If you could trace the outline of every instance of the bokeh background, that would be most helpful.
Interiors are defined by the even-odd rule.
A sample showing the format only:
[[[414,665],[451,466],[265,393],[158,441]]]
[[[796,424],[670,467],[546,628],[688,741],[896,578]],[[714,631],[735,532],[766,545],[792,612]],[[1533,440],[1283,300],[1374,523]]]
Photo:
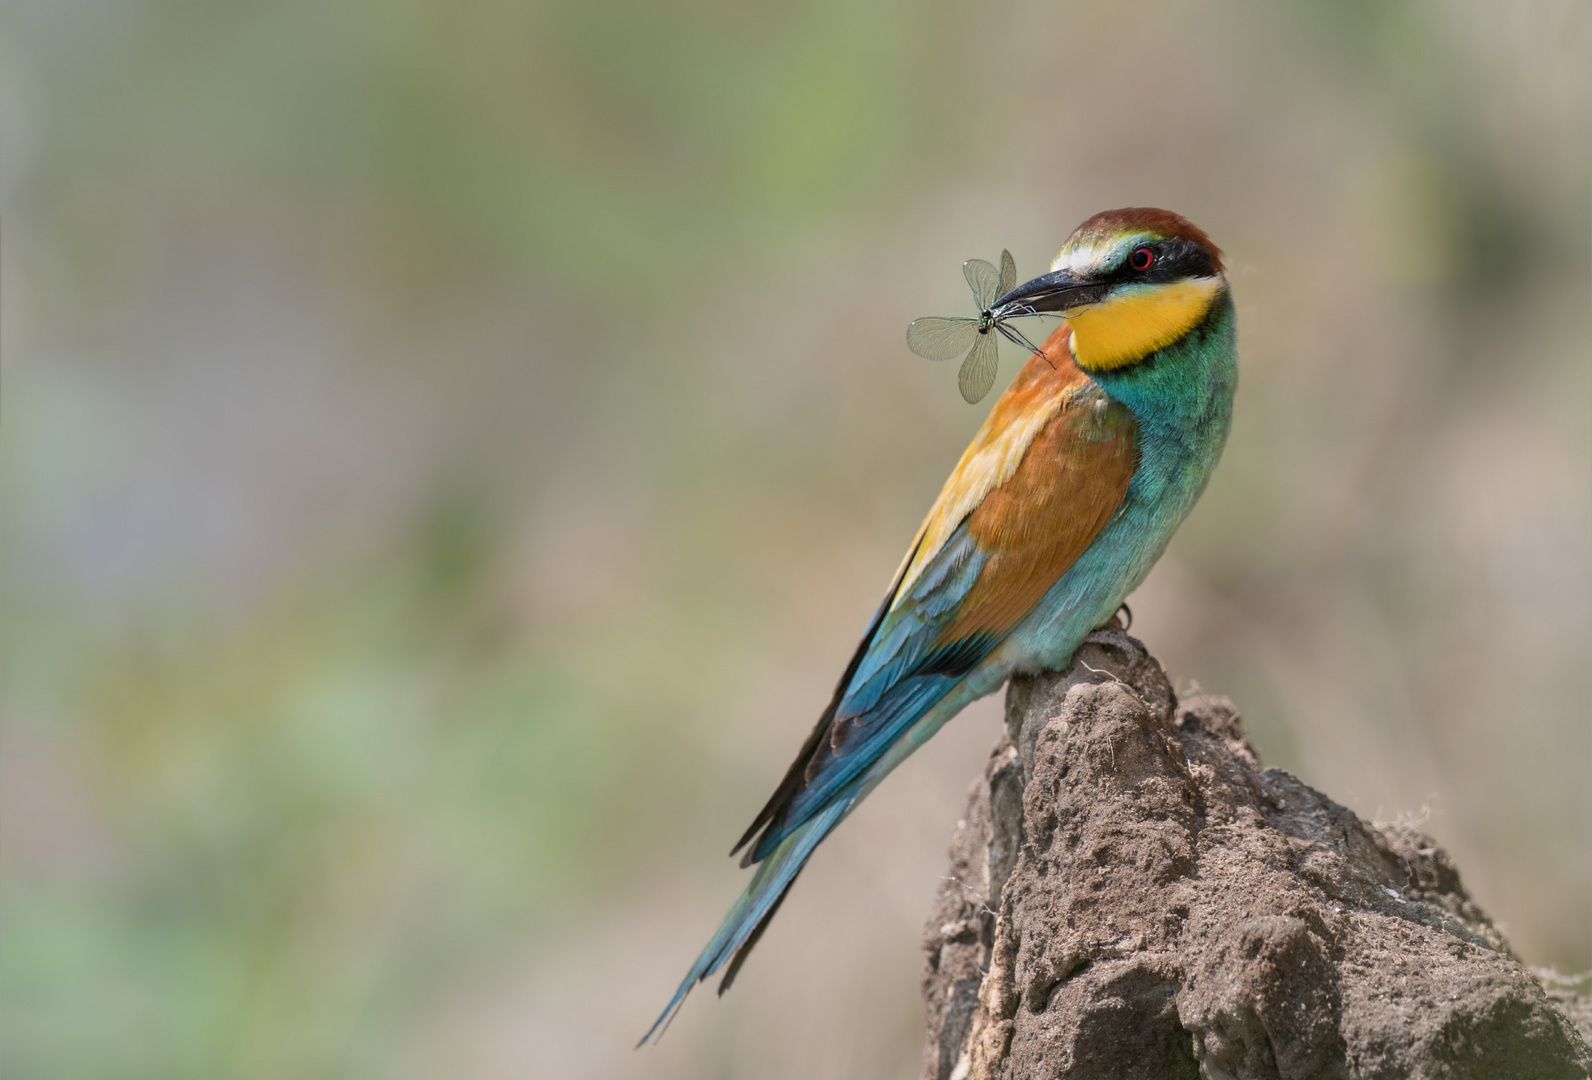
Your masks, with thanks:
[[[1010,247],[1026,277],[1094,210],[1147,203],[1185,212],[1226,248],[1241,318],[1242,385],[1230,448],[1206,496],[1135,601],[1137,629],[1178,680],[1235,698],[1262,754],[1368,816],[1423,821],[1529,963],[1592,967],[1592,259],[1592,6],[1580,0],[1231,0],[1222,3],[582,2],[7,0],[0,4],[4,649],[0,1064],[8,1077],[913,1077],[921,1039],[918,936],[967,787],[999,729],[999,700],[981,702],[908,764],[821,850],[730,996],[698,992],[658,1049],[631,1051],[742,881],[725,853],[808,731],[925,509],[984,412],[959,400],[953,370],[907,353],[906,322],[967,306],[960,261]]]

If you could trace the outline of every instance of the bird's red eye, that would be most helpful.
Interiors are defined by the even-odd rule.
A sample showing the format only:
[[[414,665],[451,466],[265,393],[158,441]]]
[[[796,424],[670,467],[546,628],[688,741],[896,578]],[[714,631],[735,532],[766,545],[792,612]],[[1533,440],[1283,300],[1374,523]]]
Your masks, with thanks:
[[[1146,247],[1139,247],[1132,252],[1130,258],[1130,264],[1133,269],[1141,271],[1148,269],[1153,264],[1155,257],[1154,252]]]

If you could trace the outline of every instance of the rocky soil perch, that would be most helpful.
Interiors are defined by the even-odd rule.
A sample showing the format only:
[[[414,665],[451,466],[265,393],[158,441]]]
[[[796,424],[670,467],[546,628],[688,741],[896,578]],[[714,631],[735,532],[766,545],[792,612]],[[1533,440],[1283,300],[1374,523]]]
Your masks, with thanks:
[[[927,1078],[1204,1078],[1210,1080],[1583,1078],[1592,1070],[1587,1042],[1464,891],[1452,861],[1431,839],[1405,824],[1371,825],[1283,771],[1263,771],[1230,702],[1204,695],[1179,702],[1159,664],[1131,636],[1103,631],[1092,636],[1068,672],[1015,681],[1008,692],[1007,725],[952,841],[951,865],[926,931]],[[1585,1021],[1588,1012],[1573,998],[1562,1003]]]

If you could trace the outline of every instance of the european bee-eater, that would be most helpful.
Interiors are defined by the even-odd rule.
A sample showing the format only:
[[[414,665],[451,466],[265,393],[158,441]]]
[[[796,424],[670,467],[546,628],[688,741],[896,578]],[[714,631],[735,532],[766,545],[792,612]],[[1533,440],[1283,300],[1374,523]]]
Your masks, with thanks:
[[[1204,488],[1227,438],[1237,377],[1234,311],[1219,252],[1204,232],[1176,213],[1131,207],[1097,214],[1074,230],[1047,273],[998,297],[995,307],[1061,315],[1065,320],[1009,384],[946,482],[820,719],[774,793],[735,847],[757,870],[646,1037],[659,1030],[695,984],[729,964],[719,991],[727,989],[813,850],[888,773],[969,703],[996,690],[1014,673],[1063,669],[1089,631],[1106,623],[1154,564]]]

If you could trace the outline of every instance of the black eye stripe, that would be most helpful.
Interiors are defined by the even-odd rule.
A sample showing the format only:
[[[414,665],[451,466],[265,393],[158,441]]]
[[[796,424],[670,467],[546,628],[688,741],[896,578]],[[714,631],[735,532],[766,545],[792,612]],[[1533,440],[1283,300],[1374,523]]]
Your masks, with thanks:
[[[1209,277],[1217,272],[1208,252],[1201,246],[1182,238],[1172,238],[1136,246],[1115,268],[1097,279],[1105,283],[1132,282],[1151,284],[1171,281],[1189,277]],[[1147,265],[1135,266],[1135,256],[1142,251],[1150,252],[1152,259]]]

